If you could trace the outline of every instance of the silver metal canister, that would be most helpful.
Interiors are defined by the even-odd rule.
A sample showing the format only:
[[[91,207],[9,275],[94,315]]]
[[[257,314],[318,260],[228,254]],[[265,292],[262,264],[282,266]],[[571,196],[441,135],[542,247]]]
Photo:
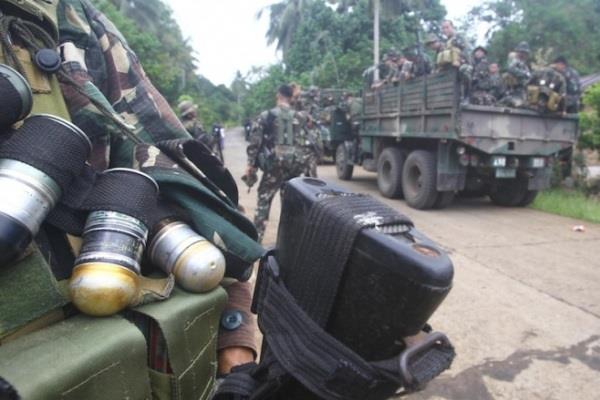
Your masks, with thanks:
[[[174,275],[177,283],[182,287],[190,292],[201,293],[215,289],[223,280],[225,272],[225,257],[219,249],[203,237],[199,235],[188,225],[182,222],[166,222],[154,237],[149,247],[149,253],[151,261],[167,273]]]

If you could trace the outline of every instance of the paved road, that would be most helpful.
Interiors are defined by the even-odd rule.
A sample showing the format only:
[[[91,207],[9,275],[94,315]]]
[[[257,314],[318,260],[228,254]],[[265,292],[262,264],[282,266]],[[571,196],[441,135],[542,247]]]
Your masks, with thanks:
[[[483,200],[461,200],[445,210],[424,212],[409,209],[403,201],[382,199],[386,203],[411,217],[418,228],[447,249],[455,265],[455,285],[450,295],[431,321],[436,329],[447,333],[457,348],[458,356],[451,370],[432,383],[426,391],[411,398],[418,399],[478,400],[506,399],[600,399],[600,226],[526,209],[508,209],[496,207]],[[238,129],[228,133],[226,160],[237,180],[242,175],[245,162],[245,144]],[[369,193],[378,197],[375,175],[357,169],[354,180],[343,185],[354,191]],[[274,242],[279,212],[279,203],[276,199],[266,237],[266,243]],[[256,199],[255,189],[248,196],[240,181],[241,201],[249,215],[253,215]],[[321,166],[318,172],[323,179],[336,181],[334,166]],[[585,233],[573,232],[572,227],[582,224],[587,228]]]

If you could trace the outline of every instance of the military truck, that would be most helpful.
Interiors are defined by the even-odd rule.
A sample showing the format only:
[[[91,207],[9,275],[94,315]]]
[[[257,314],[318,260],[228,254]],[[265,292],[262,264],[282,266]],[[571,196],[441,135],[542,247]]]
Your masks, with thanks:
[[[366,89],[363,94],[363,106],[359,135],[355,137],[348,133],[347,140],[336,148],[337,176],[343,180],[351,180],[355,165],[362,165],[365,170],[377,173],[378,188],[383,196],[390,198],[404,198],[409,206],[419,209],[443,208],[452,202],[456,194],[489,196],[495,204],[514,207],[529,205],[534,199],[539,191],[549,187],[553,164],[559,155],[570,150],[578,138],[578,115],[543,114],[525,109],[468,105],[461,101],[461,89],[456,71],[449,71],[418,78],[396,86],[387,85],[378,90]]]

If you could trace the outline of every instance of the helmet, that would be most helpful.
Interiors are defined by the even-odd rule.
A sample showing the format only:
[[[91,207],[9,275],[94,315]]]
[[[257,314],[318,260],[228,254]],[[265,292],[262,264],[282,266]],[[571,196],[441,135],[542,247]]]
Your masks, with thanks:
[[[192,101],[186,100],[179,103],[178,108],[179,112],[182,117],[184,117],[197,110],[197,107]]]
[[[516,46],[515,49],[516,52],[521,52],[525,53],[530,54],[531,52],[529,45],[527,42],[523,41]]]
[[[427,35],[425,42],[426,45],[433,43],[439,42],[440,41],[439,37],[435,34],[433,33],[431,33]]]
[[[486,48],[482,46],[478,46],[473,50],[473,54],[479,50],[483,51],[487,56],[488,52]]]

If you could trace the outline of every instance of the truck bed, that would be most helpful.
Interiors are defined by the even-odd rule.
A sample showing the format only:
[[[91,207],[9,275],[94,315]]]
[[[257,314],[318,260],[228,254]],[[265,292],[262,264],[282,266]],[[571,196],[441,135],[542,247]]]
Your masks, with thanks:
[[[576,115],[564,116],[540,114],[531,110],[469,105],[460,105],[460,89],[456,72],[450,71],[422,77],[394,86],[388,85],[378,91],[367,90],[363,95],[364,106],[363,123],[360,135],[380,137],[396,137],[458,140],[489,154],[548,155],[573,145],[577,139],[578,119]]]

